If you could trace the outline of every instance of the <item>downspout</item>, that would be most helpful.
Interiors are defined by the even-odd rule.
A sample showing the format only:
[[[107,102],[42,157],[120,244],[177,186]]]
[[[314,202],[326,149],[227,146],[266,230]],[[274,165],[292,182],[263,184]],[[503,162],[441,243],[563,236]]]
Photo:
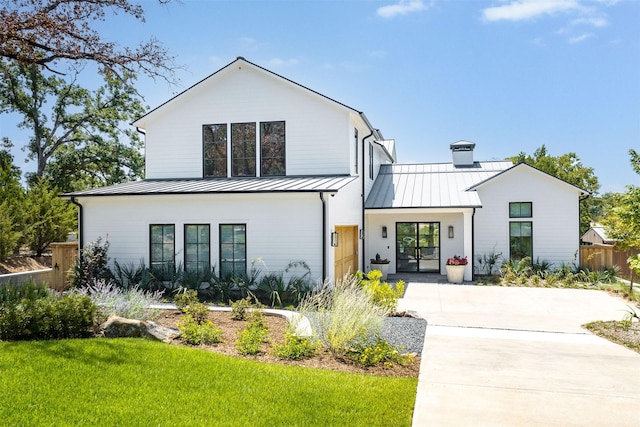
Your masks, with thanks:
[[[471,232],[472,238],[472,250],[471,257],[472,277],[472,281],[476,280],[475,279],[475,225],[475,218],[476,208],[473,208],[472,217],[472,228]]]
[[[362,223],[362,238],[361,263],[363,272],[365,268],[365,235],[366,237],[365,228],[365,205],[366,201],[365,196],[365,189],[366,175],[364,166],[365,164],[365,143],[366,139],[370,138],[374,134],[374,130],[372,129],[370,134],[366,136],[362,139],[361,161],[361,165],[362,173],[361,172],[362,190],[361,188],[362,194],[361,196],[362,200],[362,209],[361,207],[362,217],[361,219]],[[368,167],[372,167],[371,165]]]
[[[74,196],[73,195],[70,199],[70,200],[74,205],[78,206],[78,232],[79,252],[81,252],[83,248],[83,206],[78,202]]]
[[[324,282],[326,278],[326,252],[327,248],[326,241],[327,234],[326,233],[326,202],[324,198],[324,193],[319,191],[319,196],[322,203],[322,234],[321,232],[322,240],[322,281]]]
[[[579,196],[578,213],[578,248],[577,255],[578,265],[582,265],[581,252],[580,247],[581,243],[580,238],[581,240],[581,232],[580,228],[581,222],[581,213],[583,208],[581,202],[585,201],[586,200],[590,197],[590,193],[586,192],[586,193]]]

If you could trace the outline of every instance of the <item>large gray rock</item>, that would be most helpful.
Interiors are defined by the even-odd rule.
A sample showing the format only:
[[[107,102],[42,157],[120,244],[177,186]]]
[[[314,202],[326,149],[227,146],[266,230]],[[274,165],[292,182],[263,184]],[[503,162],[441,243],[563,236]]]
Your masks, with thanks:
[[[181,334],[180,330],[159,325],[151,321],[143,321],[125,318],[119,316],[111,315],[106,322],[101,325],[101,329],[104,336],[109,338],[128,337],[137,337],[169,342],[177,337]]]

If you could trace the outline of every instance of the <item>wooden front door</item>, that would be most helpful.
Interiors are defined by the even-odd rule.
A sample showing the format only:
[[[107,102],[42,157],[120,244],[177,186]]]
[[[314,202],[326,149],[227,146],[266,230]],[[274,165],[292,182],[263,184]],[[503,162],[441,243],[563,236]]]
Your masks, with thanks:
[[[358,226],[338,226],[334,229],[338,234],[338,246],[334,248],[335,262],[335,276],[334,278],[336,282],[349,272],[354,273],[358,270]]]

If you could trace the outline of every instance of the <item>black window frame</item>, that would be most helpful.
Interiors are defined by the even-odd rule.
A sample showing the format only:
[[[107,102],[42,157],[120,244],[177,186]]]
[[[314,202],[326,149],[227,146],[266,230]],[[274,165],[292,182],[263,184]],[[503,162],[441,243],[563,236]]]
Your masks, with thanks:
[[[373,143],[369,143],[369,177],[372,181],[374,178],[374,150]]]
[[[244,277],[247,273],[247,223],[227,223],[225,224],[219,224],[219,256],[220,276],[223,280],[229,277]],[[244,231],[243,256],[239,261],[234,258],[231,262],[233,267],[231,272],[229,272],[227,267],[229,262],[226,258],[222,258],[226,251],[224,245],[232,245],[234,256],[236,251],[235,232],[235,227],[243,227]],[[225,241],[223,238],[223,227],[234,227],[232,234],[234,241],[230,243]],[[242,265],[242,268],[237,268],[237,265]]]
[[[217,123],[213,124],[204,124],[202,127],[203,172],[203,178],[224,178],[228,177],[228,153],[229,149],[228,145],[229,137],[229,126],[225,123]],[[207,128],[213,126],[218,126],[225,129],[225,134],[224,141],[216,141],[215,139],[211,141],[207,141]],[[214,145],[219,144],[224,147],[224,157],[207,157],[208,149],[207,145],[212,145],[211,150],[215,152]],[[216,171],[219,173],[207,173],[208,169],[208,161],[214,165],[211,171]],[[215,165],[222,165],[222,169],[218,170]],[[215,132],[211,131],[214,136]]]
[[[274,121],[260,122],[260,136],[259,140],[260,146],[260,176],[286,176],[286,123],[283,119],[279,121]],[[282,141],[281,156],[265,156],[265,147],[267,143],[265,141],[265,125],[280,124],[282,125]],[[266,163],[274,161],[281,163],[282,167],[275,172],[270,171]]]
[[[211,228],[210,224],[202,223],[191,223],[183,225],[184,271],[189,271],[194,272],[194,271],[189,268],[191,264],[196,263],[196,268],[195,272],[198,273],[198,274],[208,272],[211,268]],[[197,242],[188,242],[188,227],[198,227],[197,232]],[[189,245],[196,245],[197,249],[196,258],[195,260],[188,260],[189,252]],[[199,227],[207,227],[207,242],[200,242],[200,236],[201,238]],[[207,251],[207,261],[200,261],[201,247],[206,245]],[[200,266],[204,266],[201,269]]]
[[[256,122],[245,122],[241,123],[231,123],[231,176],[236,177],[256,177],[257,165],[257,126]],[[235,138],[236,133],[235,129],[240,126],[253,126],[253,139],[243,138],[238,142]],[[239,143],[243,145],[242,155],[240,155],[238,148]],[[248,155],[246,151],[250,149],[253,149],[253,155]],[[241,173],[240,162],[244,162],[246,163],[243,167]]]
[[[509,218],[533,218],[533,211],[532,202],[509,202]],[[522,208],[524,205],[528,205],[528,215],[525,210],[525,212],[523,215]],[[513,211],[516,206],[519,207],[519,212],[515,213]]]
[[[533,234],[534,234],[532,221],[510,221],[509,224],[509,259],[512,261],[518,261],[528,256],[532,261],[533,257]],[[512,236],[512,225],[519,225],[521,226],[525,224],[529,224],[530,236],[524,236],[520,235],[518,236]],[[528,237],[529,241],[527,250],[520,250],[514,251],[515,244],[513,239],[527,237]],[[525,246],[520,244],[519,246]]]
[[[163,272],[171,268],[175,268],[175,240],[176,236],[175,232],[176,230],[175,223],[164,223],[160,224],[149,224],[149,266],[151,270],[156,271]],[[165,236],[165,227],[173,227],[173,237],[171,255],[171,261],[165,260],[165,244],[164,240]],[[154,245],[162,245],[162,258],[160,262],[154,261]],[[162,234],[163,242],[154,242],[154,227],[162,227]]]

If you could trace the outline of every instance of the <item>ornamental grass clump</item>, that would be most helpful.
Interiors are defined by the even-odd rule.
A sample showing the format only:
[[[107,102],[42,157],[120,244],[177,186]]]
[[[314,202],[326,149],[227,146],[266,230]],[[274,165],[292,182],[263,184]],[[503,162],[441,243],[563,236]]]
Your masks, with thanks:
[[[326,347],[335,355],[344,355],[358,340],[368,340],[379,334],[383,321],[389,310],[374,303],[370,294],[359,286],[360,279],[349,273],[332,288],[326,286],[320,291],[304,299],[299,308],[300,312],[310,320],[313,332],[322,343]]]

